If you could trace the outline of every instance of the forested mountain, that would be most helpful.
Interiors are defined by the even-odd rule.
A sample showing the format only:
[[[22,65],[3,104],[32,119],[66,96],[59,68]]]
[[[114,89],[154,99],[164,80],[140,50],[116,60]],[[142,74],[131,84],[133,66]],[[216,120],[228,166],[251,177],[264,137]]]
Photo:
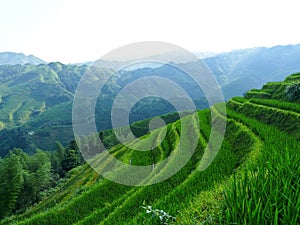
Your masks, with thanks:
[[[55,149],[55,141],[60,141],[63,145],[67,145],[73,138],[72,121],[72,107],[73,97],[78,83],[84,73],[92,70],[96,73],[92,66],[84,65],[66,65],[57,62],[53,63],[36,65],[0,65],[0,155],[6,155],[10,149],[17,148],[21,148],[26,151],[32,151],[36,148],[40,148],[46,150],[51,150]],[[112,79],[108,81],[104,88],[103,94],[99,96],[96,109],[96,119],[98,130],[103,130],[111,128],[111,108],[115,97],[121,89],[133,80],[142,77],[155,75],[168,78],[171,73],[172,79],[184,88],[192,97],[198,109],[207,107],[207,103],[201,91],[188,76],[178,70],[166,65],[161,68],[170,73],[155,73],[151,70],[148,72],[144,70],[126,71],[120,71],[118,75]],[[130,113],[130,122],[132,122],[175,111],[174,107],[166,101],[159,98],[149,97],[138,102],[133,108]],[[100,80],[102,74],[98,74]]]
[[[251,90],[243,97],[232,98],[227,104],[227,115],[220,111],[220,105],[217,104],[208,109],[198,111],[200,127],[198,144],[191,158],[178,173],[163,182],[146,186],[127,186],[110,181],[101,176],[87,164],[77,167],[69,172],[67,178],[56,188],[48,192],[41,202],[28,209],[24,214],[10,216],[19,201],[26,176],[33,177],[35,173],[22,165],[35,165],[35,159],[46,157],[40,151],[24,160],[17,156],[24,153],[16,150],[0,162],[0,168],[7,171],[0,178],[5,184],[8,174],[15,179],[10,189],[0,188],[0,197],[7,196],[0,206],[1,216],[9,216],[1,220],[0,224],[48,224],[167,224],[171,223],[178,224],[298,224],[300,205],[300,172],[299,168],[300,156],[299,152],[300,146],[300,74],[293,74],[281,82],[269,82],[260,89]],[[171,161],[163,167],[160,162],[169,157],[181,157],[179,143],[182,133],[180,128],[184,122],[190,123],[194,121],[189,115],[183,120],[177,120],[175,116],[169,115],[164,118],[169,120],[166,135],[161,144],[147,152],[138,151],[116,142],[109,151],[116,158],[124,163],[141,166],[154,165],[151,175],[153,179],[164,175],[177,161]],[[211,132],[212,121],[211,114],[212,110],[219,119],[226,119],[227,125],[224,142],[213,163],[204,171],[198,170],[202,160],[206,153],[208,142]],[[112,161],[101,153],[90,161],[99,172],[105,171]],[[135,127],[143,138],[148,138],[152,135],[161,135],[162,129],[157,129],[152,133],[142,129],[148,125],[149,120],[136,123]],[[112,143],[112,131],[100,132],[100,137]],[[127,176],[128,170],[123,170],[120,175]]]
[[[0,65],[0,155],[6,155],[11,148],[18,147],[26,151],[32,151],[37,147],[48,150],[55,149],[54,141],[58,140],[65,146],[73,139],[73,135],[71,123],[72,105],[73,96],[79,81],[84,73],[93,66],[84,64],[72,65],[66,65],[57,62],[35,65],[31,64],[21,65]],[[285,75],[300,71],[300,45],[289,45],[269,48],[255,48],[224,53],[202,59],[216,76],[221,86],[226,99],[235,96],[241,96],[247,91],[254,88],[260,88],[266,81],[281,81]],[[115,97],[121,89],[132,81],[136,79],[148,76],[158,76],[170,79],[179,84],[193,99],[198,109],[207,108],[207,103],[201,90],[189,76],[176,69],[176,64],[171,63],[156,67],[136,68],[132,70],[123,70],[113,79],[108,82],[105,89],[106,95],[99,98],[96,109],[96,115],[97,127],[99,131],[111,128],[110,115],[110,109]],[[130,113],[130,122],[132,122],[175,111],[174,107],[167,102],[157,98],[146,98],[134,106]],[[193,62],[188,62],[184,66],[193,67]],[[11,55],[6,52],[1,55]]]

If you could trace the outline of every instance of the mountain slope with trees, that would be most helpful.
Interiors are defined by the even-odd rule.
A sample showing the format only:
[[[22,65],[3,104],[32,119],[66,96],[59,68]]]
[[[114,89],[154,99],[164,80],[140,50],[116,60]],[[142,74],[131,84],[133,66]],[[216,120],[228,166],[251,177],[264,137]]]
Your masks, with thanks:
[[[37,65],[0,65],[0,146],[1,150],[0,155],[6,155],[10,149],[17,148],[21,148],[27,151],[39,147],[43,149],[46,145],[48,150],[54,147],[54,140],[61,140],[66,146],[73,138],[71,131],[71,106],[73,98],[74,90],[82,75],[88,66],[77,66],[65,65],[58,63],[51,63],[47,65],[43,64]],[[60,136],[60,132],[65,134],[65,136]],[[39,140],[43,141],[43,144],[39,143]]]
[[[46,150],[54,150],[56,139],[65,146],[73,139],[72,122],[72,100],[78,83],[85,72],[93,67],[89,65],[67,65],[57,62],[46,64],[39,64],[43,62],[26,61],[26,65],[0,65],[0,155],[4,156],[10,149],[21,148],[28,153],[37,147]],[[258,48],[235,51],[228,53],[219,54],[203,60],[214,73],[222,88],[226,99],[236,96],[240,96],[250,89],[259,88],[267,81],[280,81],[287,75],[300,70],[300,45],[290,45],[268,48]],[[119,72],[119,76],[109,81],[106,87],[106,97],[99,97],[96,109],[96,115],[97,127],[99,131],[111,128],[110,109],[115,97],[122,88],[131,81],[142,77],[154,75],[172,79],[185,89],[188,94],[192,97],[198,109],[202,109],[208,106],[204,95],[197,85],[185,74],[170,65],[153,68],[140,68],[128,71],[124,70]],[[141,120],[175,111],[174,107],[167,102],[157,98],[146,98],[136,104],[130,113],[130,122]],[[192,67],[193,63],[186,63],[185,66]]]
[[[77,85],[84,73],[88,71],[95,71],[92,66],[82,65],[66,65],[57,62],[53,63],[36,65],[0,65],[0,155],[4,156],[10,149],[17,148],[21,148],[25,151],[29,152],[36,148],[40,148],[46,150],[51,150],[55,149],[55,141],[58,140],[65,146],[73,139],[72,120],[72,104]],[[96,108],[96,118],[97,126],[99,131],[111,128],[110,115],[113,102],[119,91],[131,81],[137,78],[147,76],[147,73],[120,71],[121,77],[117,77],[108,81],[104,88],[103,94],[99,96]],[[130,122],[132,122],[175,111],[174,107],[166,101],[155,97],[149,97],[138,102],[133,108],[130,113]],[[171,69],[177,73],[172,76],[176,82],[187,81],[184,87],[187,90],[194,96],[194,102],[198,108],[203,108],[207,107],[207,103],[202,94],[198,99],[196,94],[201,92],[194,89],[194,93],[191,92],[191,85],[195,86],[191,80],[185,75],[183,79],[181,78],[182,74],[176,70]],[[158,76],[168,76],[163,73]],[[100,78],[102,74],[98,74]]]

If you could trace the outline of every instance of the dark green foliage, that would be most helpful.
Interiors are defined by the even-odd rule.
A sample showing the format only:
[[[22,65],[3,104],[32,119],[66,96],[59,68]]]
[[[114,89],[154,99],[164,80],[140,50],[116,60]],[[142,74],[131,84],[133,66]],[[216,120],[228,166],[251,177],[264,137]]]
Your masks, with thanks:
[[[76,167],[83,164],[84,160],[81,154],[75,141],[74,140],[70,142],[70,143],[65,149],[62,144],[58,141],[55,142],[55,143],[57,150],[50,153],[51,162],[51,166],[53,174],[53,178],[52,182],[54,182],[53,186],[54,185],[55,185],[59,178],[62,178],[66,176],[67,172]]]
[[[75,168],[77,166],[81,165],[80,160],[80,159],[79,155],[77,151],[73,149],[67,149],[65,153],[64,160],[63,158],[62,165],[62,169],[67,172],[73,168]]]
[[[71,142],[67,148],[65,149],[63,159],[61,162],[61,166],[63,171],[67,172],[76,167],[82,164],[83,164],[84,161],[78,148],[75,141],[71,141]]]
[[[0,161],[0,172],[1,170],[0,177],[0,219],[10,214],[16,207],[19,196],[24,183],[23,176],[23,170],[21,162],[20,157],[15,154],[11,152],[6,158]]]
[[[1,197],[0,206],[0,218],[4,217],[13,212],[22,211],[34,203],[39,202],[42,198],[42,192],[48,187],[51,174],[51,169],[50,160],[48,154],[40,150],[36,150],[35,155],[29,156],[20,149],[13,149],[0,163],[0,168],[1,172],[0,177],[0,199]]]
[[[64,160],[65,150],[61,143],[58,141],[55,142],[57,150],[50,154],[51,160],[51,166],[54,172],[60,176],[58,177],[63,177],[65,176],[65,172],[62,167],[62,161]]]
[[[300,83],[296,83],[289,85],[286,89],[286,95],[289,101],[296,102],[300,99]]]
[[[19,156],[26,159],[23,163],[23,167],[24,171],[23,175],[24,179],[24,183],[20,195],[17,209],[23,210],[34,203],[40,201],[42,198],[42,194],[43,190],[47,189],[50,183],[51,175],[51,163],[48,154],[40,150],[36,150],[35,154],[31,156],[26,156],[26,153],[23,153]]]

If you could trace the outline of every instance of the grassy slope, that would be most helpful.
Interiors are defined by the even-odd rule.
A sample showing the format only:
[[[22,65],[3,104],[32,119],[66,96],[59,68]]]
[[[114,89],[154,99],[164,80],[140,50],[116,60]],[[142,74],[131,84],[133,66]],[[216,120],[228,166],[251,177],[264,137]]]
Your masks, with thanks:
[[[282,102],[287,83],[298,82],[298,77],[294,75],[283,82],[265,85],[262,91],[250,91],[245,98],[234,98],[228,103],[227,116],[227,128],[225,140],[220,151],[211,166],[203,172],[198,170],[198,165],[210,133],[210,110],[199,111],[201,131],[197,148],[191,160],[175,175],[164,182],[144,187],[132,187],[116,184],[101,177],[86,165],[73,170],[70,178],[50,196],[23,214],[5,219],[0,224],[143,224],[161,224],[142,209],[143,202],[155,208],[162,209],[177,218],[176,223],[181,224],[195,224],[203,222],[207,224],[297,224],[300,220],[298,213],[300,209],[300,155],[298,151],[300,150],[299,103]],[[176,154],[176,147],[180,134],[178,130],[180,122],[175,122],[168,125],[167,135],[161,146],[155,149],[157,160],[161,160],[172,154]],[[129,150],[123,146],[117,145],[110,150],[116,158],[128,163],[129,158],[136,159],[135,163],[144,165],[151,163],[151,155]],[[105,159],[102,159],[101,168],[106,166]],[[268,93],[268,96],[264,94],[252,94],[255,93]],[[218,110],[217,105],[213,110]]]

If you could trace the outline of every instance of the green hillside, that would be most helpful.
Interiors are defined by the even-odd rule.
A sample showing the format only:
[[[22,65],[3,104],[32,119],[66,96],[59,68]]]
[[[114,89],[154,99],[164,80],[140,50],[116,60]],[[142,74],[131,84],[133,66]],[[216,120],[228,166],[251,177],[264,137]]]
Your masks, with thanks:
[[[54,145],[54,141],[59,140],[65,145],[69,143],[73,138],[71,130],[71,112],[74,89],[72,85],[76,85],[80,78],[87,68],[87,66],[79,66],[65,65],[58,63],[49,63],[51,64],[29,65],[31,64],[21,65],[0,65],[0,140],[1,156],[5,155],[9,149],[16,147],[22,148],[27,151],[33,150],[38,147],[47,150],[51,150]],[[71,84],[68,84],[70,79],[72,80]]]
[[[31,152],[38,148],[51,151],[55,149],[55,141],[60,141],[64,146],[68,145],[70,141],[74,139],[72,127],[72,109],[73,99],[78,83],[83,75],[87,71],[91,71],[101,77],[102,70],[88,65],[65,65],[58,62],[53,62],[48,64],[30,65],[32,64],[20,65],[0,65],[0,156],[5,156],[12,148],[20,148],[27,152]],[[111,128],[111,123],[110,119],[111,113],[111,109],[114,99],[122,88],[133,80],[147,75],[149,73],[121,71],[122,76],[118,77],[117,76],[107,82],[103,90],[104,94],[99,96],[96,108],[96,119],[98,131],[106,130]],[[130,123],[175,111],[174,107],[169,103],[159,98],[149,97],[136,102],[130,113]],[[172,72],[172,78],[179,83],[183,83],[186,89],[195,91],[193,87],[191,89],[191,82],[186,75],[182,79],[182,73],[175,70],[174,75]],[[197,98],[193,98],[195,104],[199,109],[207,107],[207,101],[202,97]],[[166,76],[163,73],[154,75]]]
[[[0,224],[96,224],[162,224],[168,217],[170,223],[181,224],[300,224],[300,166],[300,73],[288,76],[284,82],[268,83],[260,90],[251,90],[243,97],[234,98],[227,103],[227,128],[224,141],[216,158],[210,166],[204,171],[199,171],[199,164],[204,152],[211,131],[210,122],[210,110],[218,111],[218,104],[211,109],[203,110],[198,112],[201,129],[197,147],[190,161],[175,175],[163,182],[148,186],[136,187],[126,186],[109,181],[100,176],[86,164],[72,170],[66,182],[58,186],[55,191],[38,204],[28,209],[25,213],[3,219]],[[149,152],[144,153],[130,149],[122,145],[116,145],[110,149],[111,154],[127,164],[131,158],[133,165],[150,165],[158,162],[171,155],[179,154],[177,146],[180,134],[181,121],[176,121],[167,125],[167,134],[161,145]],[[108,163],[106,158],[101,158],[101,154],[93,159],[98,165],[98,170],[104,170]],[[155,168],[152,176],[161,176],[164,172],[164,168]],[[154,215],[152,209],[164,210]],[[101,134],[109,139],[111,132]],[[221,119],[225,115],[218,114]]]

